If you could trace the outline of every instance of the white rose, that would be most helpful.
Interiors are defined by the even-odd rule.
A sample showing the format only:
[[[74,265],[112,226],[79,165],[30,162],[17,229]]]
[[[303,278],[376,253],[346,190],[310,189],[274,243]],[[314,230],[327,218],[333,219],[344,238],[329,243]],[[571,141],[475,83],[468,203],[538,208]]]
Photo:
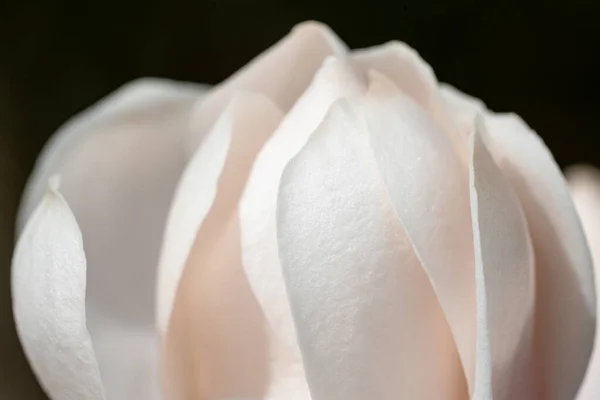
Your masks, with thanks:
[[[493,114],[481,102],[436,81],[433,71],[412,49],[398,42],[352,52],[324,25],[304,24],[222,84],[212,88],[154,80],[136,81],[64,125],[50,142],[37,165],[24,196],[20,224],[26,223],[15,251],[12,283],[15,318],[21,342],[41,385],[53,400],[147,400],[262,399],[266,400],[513,399],[574,400],[586,372],[595,334],[595,296],[591,256],[564,178],[543,142],[515,115]],[[577,399],[590,400],[599,397],[590,392]]]

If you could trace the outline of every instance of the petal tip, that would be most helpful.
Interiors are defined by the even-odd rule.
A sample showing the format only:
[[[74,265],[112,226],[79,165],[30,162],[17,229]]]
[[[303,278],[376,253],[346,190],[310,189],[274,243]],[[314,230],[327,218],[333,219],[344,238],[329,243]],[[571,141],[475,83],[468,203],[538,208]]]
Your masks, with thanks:
[[[59,174],[55,174],[50,177],[48,181],[48,188],[51,193],[58,193],[60,189],[61,181],[61,177]]]

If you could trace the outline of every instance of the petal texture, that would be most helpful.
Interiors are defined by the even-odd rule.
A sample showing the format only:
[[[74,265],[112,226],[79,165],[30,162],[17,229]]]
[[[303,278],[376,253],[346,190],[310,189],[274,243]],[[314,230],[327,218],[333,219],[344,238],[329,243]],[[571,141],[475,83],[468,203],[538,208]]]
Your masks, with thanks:
[[[478,130],[471,137],[470,195],[474,237],[476,286],[477,290],[477,357],[474,399],[517,400],[528,400],[534,398],[532,375],[532,344],[535,292],[533,251],[524,216],[518,199],[488,151],[482,137],[485,133],[483,125],[479,123]]]
[[[593,346],[595,327],[595,298],[592,261],[583,231],[568,191],[564,177],[541,139],[515,115],[490,115],[485,119],[491,138],[490,149],[518,196],[525,213],[535,253],[536,265],[536,310],[534,338],[535,371],[538,387],[538,398],[546,400],[574,398],[583,378]]]
[[[68,205],[55,188],[51,188],[41,202],[26,225],[15,250],[12,268],[12,290],[13,308],[17,330],[26,354],[34,371],[47,394],[54,400],[71,400],[78,399],[101,400],[105,399],[98,366],[89,333],[86,326],[85,296],[86,290],[86,262],[80,230]]]
[[[365,123],[361,118],[363,106],[342,100],[334,106],[302,151],[288,164],[282,177],[278,201],[277,226],[280,256],[308,381],[313,400],[340,399],[396,399],[400,397],[420,399],[465,399],[467,395],[466,385],[454,343],[438,301],[406,235],[398,221],[371,151],[371,146]]]
[[[186,162],[183,140],[189,129],[190,113],[201,92],[190,90],[164,82],[147,80],[129,85],[69,123],[49,145],[37,166],[22,206],[26,215],[39,190],[40,178],[58,171],[62,178],[62,192],[71,207],[82,231],[87,260],[87,291],[86,304],[88,328],[94,345],[114,350],[96,353],[107,396],[112,400],[128,400],[139,395],[149,400],[158,397],[157,370],[143,379],[134,378],[149,372],[149,367],[157,364],[158,359],[156,338],[148,339],[155,331],[155,295],[158,254],[169,207],[176,183]],[[140,346],[127,346],[133,339]],[[129,356],[129,363],[123,363],[123,355]],[[123,377],[132,377],[125,387]],[[153,396],[146,396],[150,387],[154,390]],[[119,333],[123,334],[123,340],[116,339]]]

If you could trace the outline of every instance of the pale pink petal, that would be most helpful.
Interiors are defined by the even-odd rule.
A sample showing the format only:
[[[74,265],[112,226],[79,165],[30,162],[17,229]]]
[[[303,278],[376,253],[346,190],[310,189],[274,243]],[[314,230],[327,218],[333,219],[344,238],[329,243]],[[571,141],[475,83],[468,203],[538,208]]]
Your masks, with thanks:
[[[163,372],[166,398],[172,400],[196,398],[201,399],[260,397],[267,393],[272,371],[269,363],[277,361],[276,356],[270,353],[278,347],[272,341],[261,309],[250,287],[241,262],[241,249],[237,206],[255,157],[265,142],[277,127],[282,116],[278,108],[261,94],[237,93],[195,156],[180,183],[167,234],[164,261],[162,278],[176,279],[163,289],[171,292],[161,294],[161,298],[174,301],[167,311],[168,330],[166,334]],[[185,261],[185,266],[176,263]]]
[[[171,400],[246,398],[261,398],[266,394],[269,382],[269,353],[270,345],[266,322],[245,276],[241,263],[239,240],[239,228],[236,215],[224,227],[208,249],[204,243],[196,242],[193,246],[177,292],[164,344],[164,355],[162,363],[164,398]]]
[[[179,182],[168,220],[160,259],[157,294],[157,323],[161,334],[166,330],[180,276],[200,226],[207,218],[219,190],[237,191],[237,198],[220,194],[221,202],[227,202],[230,206],[224,215],[228,218],[237,206],[239,193],[245,184],[245,174],[241,174],[239,170],[241,165],[251,166],[258,151],[282,120],[282,113],[264,96],[248,93],[238,93],[231,102],[192,158]],[[207,221],[214,224],[214,228],[205,232],[214,237],[224,219],[221,215]],[[195,130],[195,124],[190,128]]]
[[[310,86],[287,116],[281,125],[259,155],[251,173],[248,184],[240,203],[240,215],[242,246],[242,260],[250,284],[276,336],[287,345],[291,357],[299,360],[300,356],[297,347],[294,329],[282,275],[277,246],[276,219],[277,193],[282,172],[288,161],[297,154],[321,121],[333,102],[343,96],[358,96],[364,89],[363,84],[344,61],[328,58]]]
[[[473,261],[473,245],[469,204],[468,174],[447,137],[412,99],[388,87],[386,82],[371,74],[371,98],[367,103],[365,115],[375,158],[395,212],[415,249],[416,255],[426,272],[445,314],[454,337],[470,388],[473,384],[475,355],[475,283]]]
[[[436,296],[395,213],[372,153],[370,139],[364,123],[362,106],[343,101],[334,105],[328,115],[300,153],[289,163],[282,177],[278,201],[277,227],[280,256],[308,382],[313,400],[416,399],[467,399],[466,384],[454,342]]]
[[[533,250],[522,210],[518,199],[504,176],[492,158],[484,143],[485,127],[479,122],[477,131],[471,136],[470,191],[475,253],[475,269],[477,300],[477,357],[473,398],[477,400],[528,400],[534,398],[534,389],[532,377],[532,341],[535,293]]]
[[[546,400],[560,400],[574,398],[583,378],[593,346],[595,327],[595,298],[592,261],[581,226],[562,174],[542,140],[515,115],[493,115],[486,116],[486,123],[491,137],[490,150],[517,194],[524,210],[535,253],[536,265],[536,311],[534,337],[534,366],[538,389],[537,397]]]
[[[600,172],[596,169],[590,166],[577,166],[567,171],[567,176],[574,202],[588,240],[595,267],[595,288],[600,287],[600,271],[598,267],[600,264]],[[596,340],[589,365],[582,385],[577,396],[577,400],[595,400],[600,398],[600,343],[598,337],[598,333],[600,333],[599,321],[597,319],[596,324]]]
[[[295,27],[290,34],[264,52],[213,90],[200,110],[198,110],[196,128],[189,138],[190,147],[192,151],[196,148],[204,133],[208,131],[233,94],[241,90],[254,92],[263,94],[274,102],[283,112],[287,112],[293,105],[309,84],[327,56],[333,55],[342,57],[347,51],[345,44],[325,25],[314,22],[305,22]]]
[[[23,200],[22,213],[26,217],[37,198],[42,177],[58,171],[62,177],[62,193],[70,205],[82,231],[87,259],[87,321],[93,343],[115,351],[98,353],[98,361],[107,396],[112,400],[128,400],[138,395],[150,400],[159,395],[155,369],[143,380],[133,378],[146,373],[157,364],[157,341],[149,339],[155,333],[155,295],[158,254],[168,210],[176,183],[187,161],[183,139],[187,134],[191,110],[201,95],[199,91],[161,81],[143,80],[126,87],[67,124],[49,145],[29,183],[29,189]],[[124,377],[133,377],[126,386],[121,386]],[[129,357],[128,367],[121,361],[125,354]],[[140,346],[128,346],[133,339]],[[146,397],[150,387],[156,393]],[[123,340],[115,339],[121,332]]]
[[[78,399],[101,400],[105,398],[98,365],[86,323],[85,297],[86,293],[86,262],[80,230],[66,202],[58,192],[56,187],[52,187],[32,214],[21,235],[14,254],[12,268],[12,290],[13,310],[18,334],[28,359],[42,387],[53,400],[67,400]]]

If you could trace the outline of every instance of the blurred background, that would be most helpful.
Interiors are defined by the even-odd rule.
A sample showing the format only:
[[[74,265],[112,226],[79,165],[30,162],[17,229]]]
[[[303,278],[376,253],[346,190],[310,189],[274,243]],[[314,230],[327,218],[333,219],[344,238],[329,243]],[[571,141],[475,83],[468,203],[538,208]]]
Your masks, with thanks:
[[[14,219],[21,191],[42,146],[63,121],[129,80],[142,76],[155,76],[210,83],[218,83],[289,31],[294,24],[309,18],[327,22],[351,47],[363,47],[394,39],[402,40],[415,47],[434,68],[438,78],[484,100],[492,110],[517,112],[542,136],[562,167],[582,162],[600,165],[600,140],[598,129],[600,88],[600,1],[513,0],[452,0],[341,1],[211,0],[181,1],[152,0],[54,1],[34,0],[28,1],[4,0],[0,5],[0,399],[45,399],[28,367],[16,336],[11,315],[9,275]]]

